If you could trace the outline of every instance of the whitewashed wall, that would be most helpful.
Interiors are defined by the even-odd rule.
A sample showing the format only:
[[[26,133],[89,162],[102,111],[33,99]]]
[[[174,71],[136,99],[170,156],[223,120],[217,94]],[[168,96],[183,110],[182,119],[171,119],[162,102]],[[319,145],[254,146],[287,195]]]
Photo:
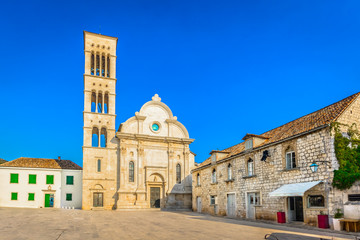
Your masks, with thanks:
[[[54,207],[59,209],[61,200],[60,196],[61,178],[61,169],[50,169],[32,168],[28,168],[0,167],[0,206],[5,207],[24,207],[37,208],[44,207],[45,201],[45,192],[42,190],[48,190],[49,186],[50,186],[52,190],[55,190],[54,195]],[[19,183],[10,183],[10,173],[19,173]],[[54,175],[54,184],[50,185],[46,185],[46,175]],[[29,174],[37,174],[36,184],[29,184]],[[18,192],[18,200],[11,200],[11,192]],[[34,201],[28,201],[28,193],[35,193],[35,197]]]
[[[82,204],[82,170],[70,170],[64,169],[63,171],[62,169],[61,186],[62,184],[61,191],[61,207],[73,208],[80,208],[81,210]],[[66,185],[66,176],[74,176],[74,185]],[[66,201],[66,194],[71,192],[72,196],[72,201]]]

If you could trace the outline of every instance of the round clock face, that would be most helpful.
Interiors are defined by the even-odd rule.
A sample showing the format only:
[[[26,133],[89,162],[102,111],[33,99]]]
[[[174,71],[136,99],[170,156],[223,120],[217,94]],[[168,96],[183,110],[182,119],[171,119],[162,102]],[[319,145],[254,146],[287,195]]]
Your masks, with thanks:
[[[152,130],[154,131],[158,131],[159,129],[159,125],[156,123],[155,122],[152,126]]]

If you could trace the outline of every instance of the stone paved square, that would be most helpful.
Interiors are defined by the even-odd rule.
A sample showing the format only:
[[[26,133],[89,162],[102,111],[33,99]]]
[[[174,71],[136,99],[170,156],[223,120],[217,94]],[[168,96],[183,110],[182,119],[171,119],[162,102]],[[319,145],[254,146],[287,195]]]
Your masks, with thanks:
[[[285,226],[267,224],[217,217],[190,212],[185,212],[153,211],[149,210],[137,211],[90,211],[55,209],[33,209],[11,208],[0,208],[0,239],[15,239],[19,240],[30,239],[62,240],[69,239],[241,239],[247,240],[264,239],[264,234],[277,232],[280,233],[293,233],[310,236],[324,237],[330,240],[333,235],[337,239],[354,239],[354,237],[349,235],[344,235],[327,232],[293,228]]]

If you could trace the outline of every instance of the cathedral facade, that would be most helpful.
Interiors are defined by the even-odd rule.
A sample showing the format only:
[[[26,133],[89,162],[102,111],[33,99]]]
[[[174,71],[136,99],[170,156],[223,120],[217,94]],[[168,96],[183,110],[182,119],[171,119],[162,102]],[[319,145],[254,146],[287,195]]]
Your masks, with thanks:
[[[122,209],[159,208],[178,209],[191,208],[192,202],[192,182],[191,171],[194,167],[195,154],[191,152],[189,146],[194,140],[190,138],[187,129],[177,119],[167,105],[163,103],[157,93],[153,96],[151,101],[145,103],[136,114],[125,122],[116,130],[115,126],[116,72],[116,56],[117,38],[84,31],[85,66],[84,81],[84,114],[83,171],[83,209]]]

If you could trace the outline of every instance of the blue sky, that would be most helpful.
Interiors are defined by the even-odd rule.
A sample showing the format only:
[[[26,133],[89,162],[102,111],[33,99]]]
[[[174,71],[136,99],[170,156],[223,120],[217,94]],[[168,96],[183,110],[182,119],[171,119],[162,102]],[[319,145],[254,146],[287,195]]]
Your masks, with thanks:
[[[246,133],[260,134],[360,91],[360,40],[360,1],[210,1],[154,1],[112,1],[4,1],[0,13],[1,29],[0,48],[1,56],[0,61],[2,99],[0,147],[0,158],[11,160],[21,157],[65,158],[82,165],[82,130],[84,53],[83,48],[83,30],[118,37],[116,127],[130,117],[157,92],[189,131],[191,137],[196,139],[190,149],[197,154],[196,162],[204,161],[212,149],[221,149],[237,144]]]

